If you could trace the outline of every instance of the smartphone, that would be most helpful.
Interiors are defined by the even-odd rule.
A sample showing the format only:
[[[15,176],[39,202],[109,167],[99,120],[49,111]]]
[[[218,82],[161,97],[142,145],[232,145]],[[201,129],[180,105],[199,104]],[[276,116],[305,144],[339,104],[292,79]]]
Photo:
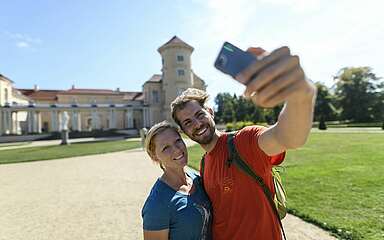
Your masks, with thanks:
[[[218,70],[235,78],[237,74],[238,74],[258,59],[251,53],[244,51],[239,48],[228,42],[225,42],[222,47],[215,61],[214,65]],[[241,82],[245,85],[247,83]]]

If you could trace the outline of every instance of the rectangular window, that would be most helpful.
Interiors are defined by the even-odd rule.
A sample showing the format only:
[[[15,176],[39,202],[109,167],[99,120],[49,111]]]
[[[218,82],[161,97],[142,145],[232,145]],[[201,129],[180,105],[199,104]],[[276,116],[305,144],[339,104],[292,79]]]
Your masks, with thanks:
[[[160,101],[159,92],[155,90],[153,90],[152,93],[152,102],[155,103],[159,103]]]
[[[185,73],[184,69],[178,69],[177,72],[178,76],[184,76],[185,74]]]
[[[181,62],[184,61],[184,56],[180,55],[177,55],[177,61]]]

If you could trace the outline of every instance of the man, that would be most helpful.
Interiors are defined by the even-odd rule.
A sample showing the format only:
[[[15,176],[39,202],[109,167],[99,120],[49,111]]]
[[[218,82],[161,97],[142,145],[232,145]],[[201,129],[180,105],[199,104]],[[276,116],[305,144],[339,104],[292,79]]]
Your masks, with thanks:
[[[215,127],[213,110],[205,104],[209,96],[203,91],[195,89],[188,89],[172,102],[171,106],[173,119],[190,138],[199,143],[207,153],[205,157],[204,186],[212,202],[213,210],[213,236],[215,240],[260,239],[282,239],[279,223],[261,187],[251,178],[234,166],[228,167],[225,163],[229,155],[226,143],[227,137],[226,133],[218,131]],[[277,122],[273,125],[267,128],[256,126],[247,127],[239,131],[234,139],[234,143],[240,155],[264,181],[269,188],[273,192],[271,169],[273,165],[279,164],[283,161],[286,149],[294,149],[303,145],[308,137],[312,124],[316,88],[306,77],[300,65],[298,56],[292,56],[288,47],[282,47],[268,55],[260,48],[251,48],[247,50],[257,56],[265,55],[262,59],[254,63],[238,75],[235,79],[247,83],[244,95],[249,98],[257,105],[263,107],[273,107],[281,103],[285,103]]]

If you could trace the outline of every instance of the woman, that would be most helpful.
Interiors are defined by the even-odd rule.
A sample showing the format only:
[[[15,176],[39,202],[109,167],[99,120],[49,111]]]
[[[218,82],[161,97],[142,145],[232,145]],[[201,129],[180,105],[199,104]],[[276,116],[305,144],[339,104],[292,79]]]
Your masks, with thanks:
[[[145,240],[174,240],[178,239],[189,240],[202,239],[207,240],[211,239],[211,205],[206,194],[202,187],[201,181],[200,177],[190,170],[187,169],[188,155],[186,146],[179,133],[177,128],[168,122],[164,121],[155,125],[148,131],[145,143],[146,150],[152,160],[159,164],[163,171],[163,173],[154,184],[142,210],[144,237]]]

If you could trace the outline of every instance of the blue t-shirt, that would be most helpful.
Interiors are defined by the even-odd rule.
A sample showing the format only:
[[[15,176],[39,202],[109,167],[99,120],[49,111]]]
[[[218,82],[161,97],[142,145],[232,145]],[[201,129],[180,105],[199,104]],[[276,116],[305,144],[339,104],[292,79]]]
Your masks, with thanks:
[[[189,195],[175,191],[175,190],[159,179],[155,183],[142,209],[143,225],[144,230],[155,231],[160,230],[169,229],[169,239],[174,240],[207,240],[211,239],[211,222],[212,218],[211,213],[211,204],[205,192],[202,187],[201,178],[194,173],[188,171],[187,173],[193,180],[194,192]]]

